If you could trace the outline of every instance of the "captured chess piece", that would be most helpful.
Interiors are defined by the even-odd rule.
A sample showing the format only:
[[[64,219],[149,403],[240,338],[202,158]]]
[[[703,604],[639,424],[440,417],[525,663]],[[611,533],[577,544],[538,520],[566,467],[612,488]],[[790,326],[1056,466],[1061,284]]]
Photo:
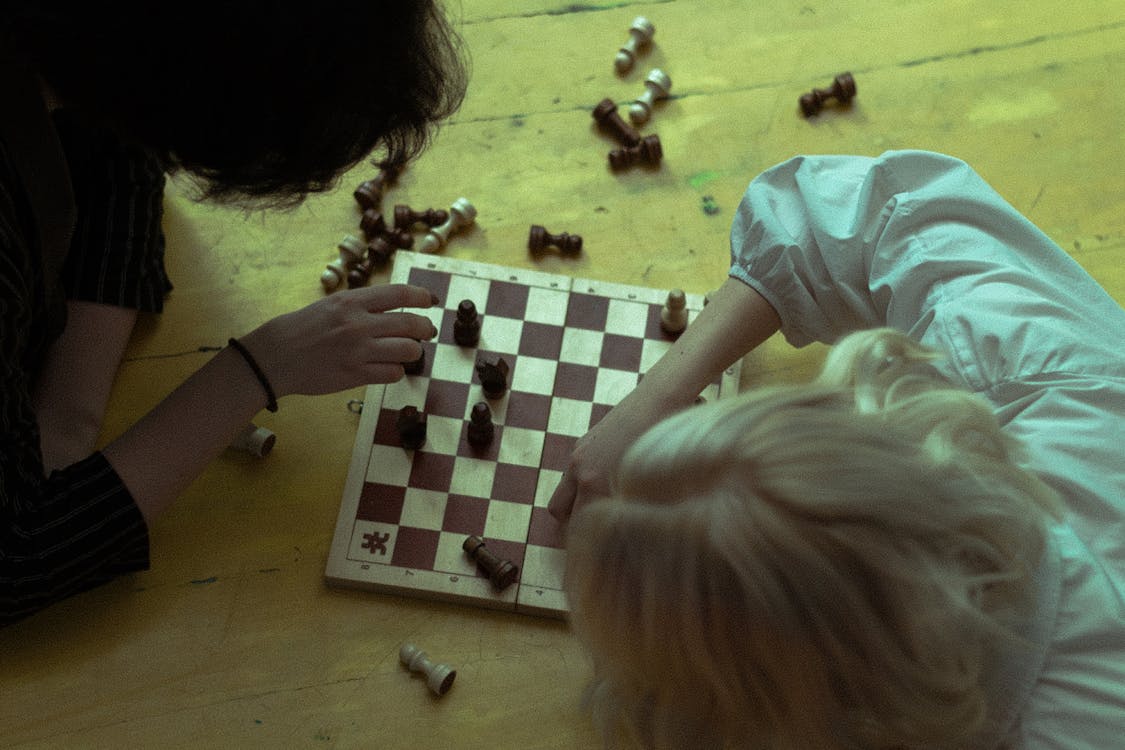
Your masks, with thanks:
[[[637,145],[620,148],[609,152],[608,159],[610,166],[613,170],[621,170],[636,164],[651,166],[658,166],[662,158],[662,147],[658,136],[654,134],[644,137]]]
[[[615,58],[614,65],[616,71],[620,76],[628,73],[634,65],[637,55],[651,44],[655,31],[654,25],[643,16],[638,16],[633,21],[629,29],[629,37],[619,50]]]
[[[484,395],[490,399],[498,399],[506,393],[508,386],[507,380],[510,368],[507,362],[499,356],[493,364],[482,357],[476,364],[476,371],[479,377]]]
[[[503,591],[515,581],[519,573],[519,567],[510,561],[499,558],[488,550],[482,538],[474,535],[467,538],[463,543],[463,548],[469,556],[488,576],[496,591]]]
[[[405,249],[411,247],[414,240],[409,231],[396,227],[388,227],[382,213],[372,208],[364,211],[361,217],[360,227],[366,238],[370,241],[381,238],[385,240],[389,245],[397,249]]]
[[[403,447],[410,450],[419,450],[426,441],[427,427],[427,415],[413,406],[408,405],[403,407],[399,412],[396,421],[396,427]]]
[[[421,224],[429,228],[437,226],[448,220],[448,212],[441,209],[428,209],[420,211],[415,211],[409,205],[397,204],[393,208],[394,226],[399,231],[408,231],[416,225]]]
[[[618,113],[616,104],[611,98],[605,98],[599,102],[592,111],[592,117],[602,129],[608,132],[624,146],[631,146],[640,142],[641,138],[640,133],[631,125],[624,120]]]
[[[363,182],[355,189],[353,196],[363,211],[373,208],[378,209],[381,204],[386,188],[395,181],[402,170],[402,165],[396,165],[383,162],[378,164],[380,172],[373,178]]]
[[[542,253],[550,247],[556,247],[563,256],[574,256],[580,254],[582,249],[582,239],[580,235],[565,233],[551,234],[542,225],[531,225],[529,233],[528,248],[534,254]]]
[[[467,440],[470,445],[476,448],[484,448],[491,444],[494,437],[495,429],[492,420],[492,413],[488,404],[482,401],[475,404],[471,410],[469,423],[467,427]]]
[[[269,454],[275,445],[276,439],[276,434],[265,428],[250,423],[228,446],[235,450],[245,452],[253,456],[261,458]]]
[[[453,325],[453,335],[455,343],[461,346],[468,347],[476,346],[480,336],[481,324],[477,308],[471,300],[465,299],[459,303]]]
[[[819,113],[822,107],[827,100],[834,98],[842,105],[848,104],[857,92],[855,81],[849,71],[836,76],[830,88],[824,89],[815,88],[810,92],[802,95],[799,99],[799,104],[804,116],[809,117]]]
[[[666,303],[661,312],[661,327],[664,332],[671,335],[676,335],[683,332],[687,326],[686,294],[680,289],[674,289],[669,292]]]
[[[344,237],[338,246],[339,257],[328,264],[321,275],[321,283],[326,292],[331,292],[337,289],[347,277],[350,270],[363,260],[365,247],[362,241],[350,234]]]
[[[419,243],[417,250],[422,253],[433,253],[443,248],[448,241],[451,234],[465,229],[474,223],[477,213],[476,209],[467,199],[462,197],[452,203],[447,220],[429,230]]]
[[[424,675],[428,687],[436,696],[444,696],[452,686],[456,677],[456,671],[448,665],[431,661],[426,653],[411,643],[404,643],[400,649],[400,662],[412,672]]]
[[[630,118],[634,124],[640,125],[648,121],[651,115],[653,107],[656,101],[666,99],[669,95],[672,84],[670,77],[660,69],[653,69],[648,75],[644,83],[645,91],[637,97],[631,105],[629,111]]]

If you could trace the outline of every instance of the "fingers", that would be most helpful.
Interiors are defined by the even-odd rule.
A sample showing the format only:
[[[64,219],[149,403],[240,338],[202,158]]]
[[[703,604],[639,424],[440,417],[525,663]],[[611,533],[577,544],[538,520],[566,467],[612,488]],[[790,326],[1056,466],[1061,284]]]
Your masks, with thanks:
[[[389,284],[362,288],[354,290],[362,299],[364,306],[368,311],[378,313],[405,307],[422,308],[428,308],[440,304],[440,300],[429,290],[422,287],[403,284]]]

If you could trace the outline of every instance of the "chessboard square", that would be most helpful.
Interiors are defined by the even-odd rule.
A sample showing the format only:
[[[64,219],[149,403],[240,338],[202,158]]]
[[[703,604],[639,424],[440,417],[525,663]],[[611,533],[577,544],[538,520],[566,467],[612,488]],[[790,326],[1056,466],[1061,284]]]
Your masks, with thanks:
[[[530,503],[513,503],[497,500],[492,500],[489,505],[484,536],[488,538],[522,543],[526,541],[532,507]]]
[[[512,391],[506,400],[504,418],[504,423],[511,426],[533,430],[543,431],[547,429],[551,400],[550,396],[520,391]]]
[[[544,507],[533,507],[528,533],[528,544],[538,546],[562,549],[565,545],[565,534],[563,525]]]
[[[538,478],[538,467],[520,466],[502,463],[496,466],[495,475],[490,495],[491,498],[508,502],[534,504]]]
[[[600,361],[604,335],[602,331],[567,328],[564,332],[559,361],[564,362],[594,366],[598,366]]]
[[[529,288],[527,308],[524,317],[525,321],[561,327],[565,324],[569,296],[566,290],[536,287]]]
[[[502,433],[498,461],[504,463],[535,467],[539,466],[542,454],[544,434],[540,431],[515,427],[508,425]]]
[[[445,511],[441,527],[442,531],[453,532],[466,536],[473,535],[480,535],[484,533],[489,503],[487,499],[478,496],[455,494],[450,494],[446,500]]]
[[[543,458],[540,466],[541,472],[545,470],[555,471],[561,473],[569,468],[572,455],[578,438],[574,436],[553,434],[549,433],[544,438]]]
[[[525,549],[524,564],[521,573],[521,583],[525,586],[562,591],[564,587],[564,583],[566,564],[566,554],[563,549],[552,547],[530,545]]]
[[[594,401],[598,403],[614,405],[635,389],[639,381],[639,374],[635,372],[629,372],[618,370],[603,369],[599,371],[595,391]]]
[[[372,562],[382,564],[389,564],[393,554],[398,529],[397,525],[361,521],[356,521],[349,546],[348,558],[365,562]]]
[[[434,562],[433,569],[451,574],[468,577],[486,578],[484,572],[478,569],[476,564],[463,549],[464,540],[471,534],[462,534],[458,532],[442,531],[440,537]]]
[[[454,469],[455,456],[423,451],[415,451],[409,483],[413,487],[441,492],[449,492]]]
[[[546,396],[551,394],[559,363],[553,359],[544,359],[528,356],[521,356],[517,360],[510,376],[510,387],[512,391],[518,391]]]
[[[466,348],[449,344],[437,344],[430,363],[430,373],[432,378],[461,383],[469,383],[473,376],[476,358],[476,351],[472,348]]]
[[[450,276],[448,291],[447,295],[444,299],[444,305],[446,309],[455,310],[463,300],[471,300],[480,314],[487,308],[490,285],[489,279],[455,274]]]
[[[446,493],[412,488],[407,488],[404,499],[399,525],[426,529],[441,530],[446,508],[447,497]]]
[[[356,519],[394,525],[399,523],[405,498],[406,487],[372,482],[365,482],[361,490],[356,512]]]
[[[583,401],[593,401],[597,380],[598,369],[594,366],[566,363],[559,363],[553,391],[554,396]]]
[[[535,494],[534,506],[538,508],[547,508],[552,497],[561,480],[564,473],[560,470],[545,469],[541,468],[537,477],[537,484]]]
[[[528,305],[529,288],[521,284],[504,281],[492,281],[485,310],[486,314],[521,320],[525,318]]]
[[[609,298],[592,295],[572,292],[567,307],[566,324],[567,328],[578,328],[599,331],[605,330],[608,313]]]
[[[591,429],[612,410],[613,405],[596,403],[592,405],[590,427]]]
[[[433,568],[437,550],[440,532],[430,529],[421,529],[409,527],[399,527],[395,539],[394,550],[391,556],[391,566],[428,570]]]
[[[641,372],[646,372],[661,358],[666,354],[671,345],[671,341],[666,341],[650,339],[645,339],[642,346],[640,369]]]
[[[447,455],[455,455],[460,441],[463,422],[459,417],[448,417],[430,414],[427,418],[427,435],[426,442],[418,452]]]
[[[577,438],[585,435],[589,428],[591,413],[591,403],[587,401],[582,401],[558,397],[554,397],[548,425],[548,432],[552,434],[564,435]]]
[[[450,276],[447,272],[439,271],[417,267],[410,267],[406,283],[425,288],[432,292],[440,300],[445,300],[448,295]]]
[[[409,376],[387,385],[384,390],[380,408],[392,410],[396,412],[405,406],[414,406],[421,409],[425,401],[429,381],[426,377],[418,376]],[[367,404],[365,399],[365,408],[373,404]]]
[[[375,482],[398,486],[406,486],[409,482],[410,473],[412,464],[412,454],[397,445],[389,445],[377,444],[372,446],[365,477],[367,482]],[[397,441],[397,432],[394,440]]]
[[[424,411],[428,414],[454,418],[459,420],[463,417],[469,396],[470,386],[469,382],[455,382],[444,380],[436,379],[431,381],[425,398]]]
[[[522,320],[497,316],[489,316],[482,319],[482,325],[480,341],[477,347],[499,353],[513,355],[519,351],[521,335],[523,324]]]
[[[455,457],[449,489],[450,493],[479,496],[483,498],[487,496],[493,484],[496,467],[496,462],[463,456]]]
[[[652,305],[632,300],[613,299],[609,301],[605,329],[607,333],[640,338],[644,336],[647,329]]]
[[[606,334],[603,342],[599,367],[635,372],[639,372],[642,358],[643,340],[639,338],[610,334]]]
[[[561,351],[564,329],[559,326],[553,326],[531,322],[524,322],[518,352],[522,356],[529,356],[553,360],[557,360]]]

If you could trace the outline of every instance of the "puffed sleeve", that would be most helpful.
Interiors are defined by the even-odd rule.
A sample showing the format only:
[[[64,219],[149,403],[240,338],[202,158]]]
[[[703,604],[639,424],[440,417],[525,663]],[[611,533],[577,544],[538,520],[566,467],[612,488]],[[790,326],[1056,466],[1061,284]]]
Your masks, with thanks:
[[[875,158],[842,156],[799,156],[765,172],[749,185],[732,226],[732,276],[752,286],[777,309],[786,339],[797,346],[816,341],[831,343],[855,329],[891,326],[944,353],[946,375],[990,400],[1002,425],[1025,445],[1027,465],[1064,494],[1083,536],[1125,567],[1125,402],[1125,312],[1074,260],[1011,206],[962,160],[928,152],[898,151]]]

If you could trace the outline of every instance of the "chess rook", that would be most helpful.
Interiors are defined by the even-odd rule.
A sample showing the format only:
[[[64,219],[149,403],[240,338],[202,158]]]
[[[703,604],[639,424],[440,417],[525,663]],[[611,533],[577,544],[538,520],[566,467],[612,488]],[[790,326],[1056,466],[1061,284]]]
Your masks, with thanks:
[[[456,677],[456,671],[448,665],[431,661],[427,654],[411,643],[404,643],[400,649],[400,662],[413,673],[419,673],[425,676],[427,685],[434,694],[440,696],[444,695],[452,686]]]
[[[494,587],[497,591],[503,591],[515,581],[519,573],[519,567],[510,561],[499,558],[488,550],[483,539],[476,535],[467,537],[463,544],[463,548],[467,553],[488,576]]]
[[[459,302],[453,326],[453,335],[455,343],[461,346],[468,347],[475,346],[479,340],[481,325],[476,305],[470,300],[466,299]]]
[[[609,152],[608,159],[610,166],[613,170],[621,170],[636,164],[651,166],[658,166],[662,158],[662,146],[657,135],[653,134],[643,138],[637,145],[620,148]]]
[[[502,358],[498,357],[493,364],[482,358],[476,364],[476,371],[479,377],[484,395],[490,399],[498,399],[506,393],[508,388],[507,378],[510,370],[508,363]]]
[[[542,253],[551,247],[555,247],[564,255],[574,256],[580,254],[582,249],[582,239],[580,235],[564,233],[552,234],[540,225],[531,225],[529,233],[528,248],[534,254]]]
[[[654,25],[643,16],[638,16],[633,21],[628,31],[629,37],[619,50],[615,57],[614,66],[617,73],[623,75],[629,72],[632,68],[639,52],[643,51],[651,44],[655,31]]]
[[[826,101],[835,98],[840,105],[848,104],[857,93],[856,84],[850,72],[845,72],[835,77],[831,86],[826,89],[814,89],[810,92],[802,95],[799,99],[799,104],[804,116],[809,117],[818,113]]]
[[[427,423],[427,417],[425,413],[420,412],[416,407],[407,405],[399,411],[396,421],[396,427],[403,447],[410,450],[419,450],[426,441]]]
[[[422,224],[429,228],[439,225],[448,220],[448,212],[441,209],[428,209],[421,211],[415,211],[409,205],[398,204],[393,208],[394,226],[399,231],[408,231],[417,224]]]
[[[478,401],[473,407],[470,414],[470,421],[467,427],[467,439],[470,445],[479,448],[487,447],[493,441],[495,429],[492,420],[492,413],[487,403]]]
[[[231,442],[229,447],[235,450],[247,453],[253,456],[261,458],[269,454],[276,443],[276,435],[272,431],[251,423]]]
[[[592,116],[599,126],[611,134],[624,146],[631,146],[640,142],[641,138],[640,133],[631,125],[618,115],[616,102],[609,98],[605,98],[599,102],[592,112]]]
[[[435,227],[431,228],[418,244],[417,251],[424,253],[433,253],[443,248],[448,241],[450,235],[471,226],[475,220],[477,212],[474,206],[466,199],[462,197],[452,203],[447,220]]]
[[[346,235],[338,246],[338,258],[329,263],[321,275],[321,283],[326,292],[331,292],[338,288],[345,279],[350,269],[360,262],[364,255],[364,245],[360,240],[352,235]]]
[[[687,326],[686,296],[682,289],[673,289],[669,293],[666,303],[661,312],[661,327],[666,334],[675,335],[681,333]]]
[[[660,69],[653,69],[648,75],[644,83],[645,89],[643,93],[638,96],[630,106],[629,115],[633,123],[639,125],[647,122],[651,115],[653,107],[656,101],[666,99],[669,95],[672,84],[670,77]]]

